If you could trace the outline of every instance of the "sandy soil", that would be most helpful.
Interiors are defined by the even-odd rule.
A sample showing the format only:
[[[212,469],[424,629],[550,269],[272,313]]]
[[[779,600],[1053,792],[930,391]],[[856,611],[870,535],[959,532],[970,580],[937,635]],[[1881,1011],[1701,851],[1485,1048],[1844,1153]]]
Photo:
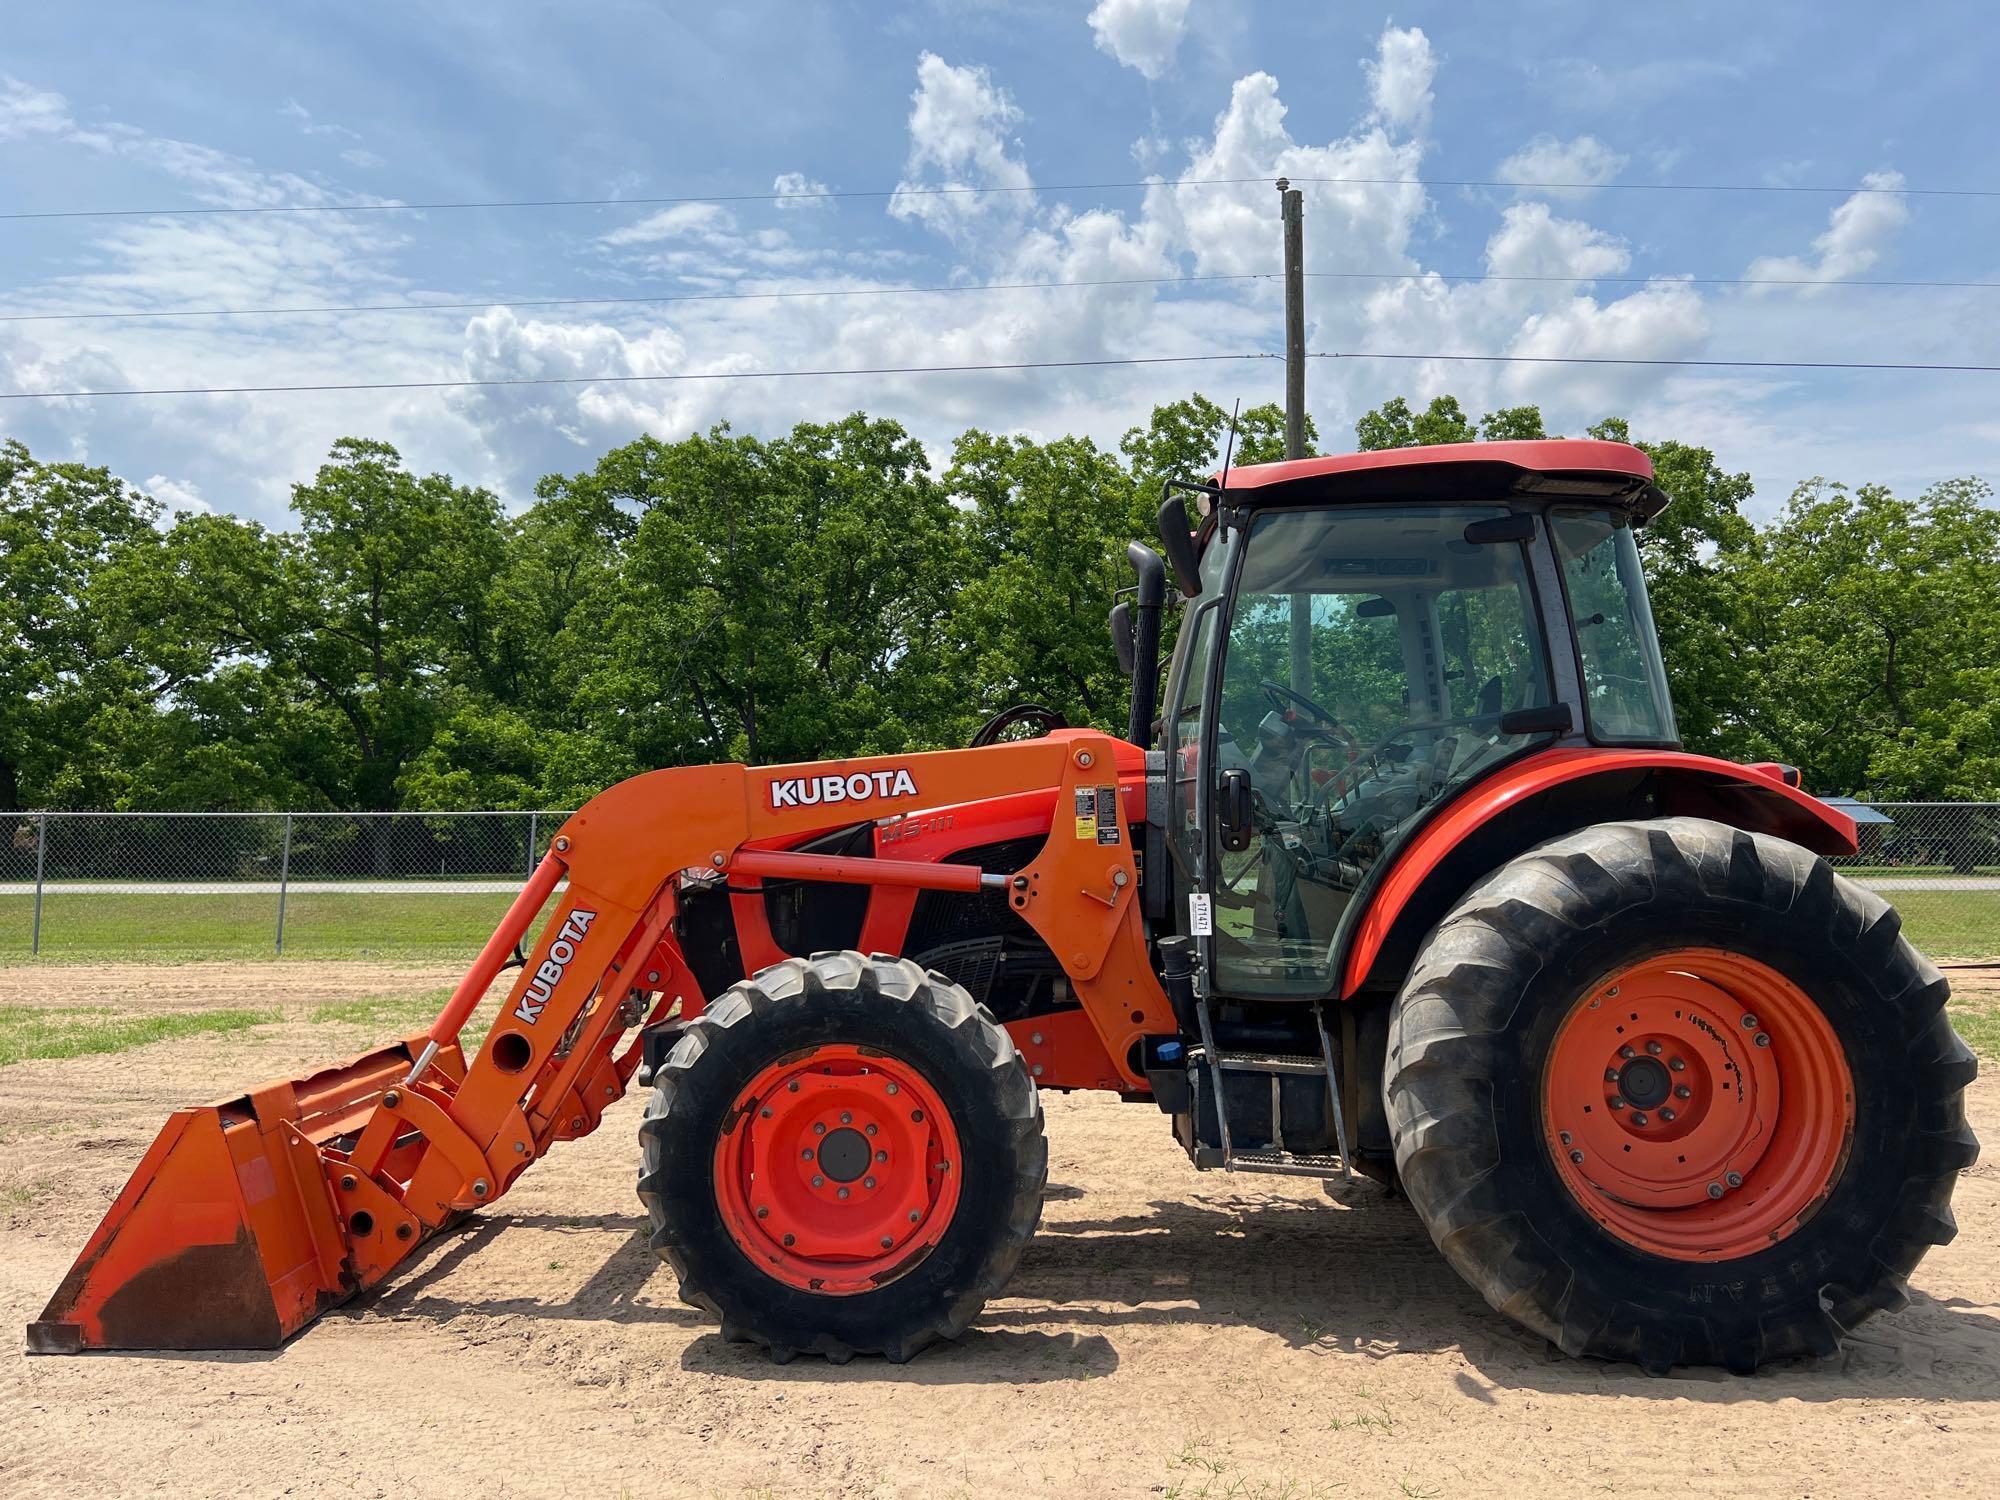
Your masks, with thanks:
[[[1920,1268],[1912,1308],[1864,1326],[1839,1360],[1738,1379],[1703,1370],[1669,1379],[1559,1357],[1488,1310],[1443,1264],[1405,1206],[1366,1186],[1334,1198],[1314,1184],[1194,1173],[1151,1107],[1050,1096],[1051,1182],[1043,1230],[1009,1291],[961,1342],[899,1368],[878,1361],[780,1366],[721,1340],[649,1253],[632,1189],[638,1099],[625,1100],[603,1130],[541,1162],[498,1207],[434,1246],[388,1288],[267,1355],[9,1357],[0,1384],[0,1493],[976,1496],[1028,1494],[1197,1496],[1866,1495],[1995,1494],[2000,1427],[2000,1172],[1985,1164],[1968,1173],[1956,1197],[1961,1236]],[[114,1056],[0,1069],[0,1317],[17,1330],[36,1313],[167,1111],[373,1041],[354,1029],[287,1019],[243,1035],[170,1042]],[[436,986],[452,976],[431,969],[212,965],[159,969],[0,969],[0,997],[154,1005],[266,1004],[292,1015],[316,999]],[[2000,1142],[2000,1079],[1986,1077],[1971,1094],[1976,1126]],[[1959,987],[2000,995],[1996,977],[1958,976]]]

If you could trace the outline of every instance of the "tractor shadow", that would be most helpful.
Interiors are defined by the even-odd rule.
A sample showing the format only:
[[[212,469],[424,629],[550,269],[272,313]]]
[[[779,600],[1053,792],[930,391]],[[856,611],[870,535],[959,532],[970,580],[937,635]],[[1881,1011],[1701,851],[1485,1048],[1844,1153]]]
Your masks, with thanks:
[[[1103,1334],[975,1327],[953,1343],[937,1346],[905,1366],[867,1357],[836,1367],[813,1355],[778,1365],[760,1347],[724,1341],[709,1314],[677,1302],[671,1277],[651,1248],[643,1216],[492,1212],[470,1219],[426,1248],[414,1269],[332,1315],[417,1320],[445,1324],[460,1318],[515,1316],[683,1329],[693,1335],[680,1360],[683,1370],[776,1384],[887,1381],[908,1385],[1025,1384],[1098,1377],[1118,1368],[1118,1352]],[[453,1274],[495,1249],[495,1241],[507,1229],[527,1229],[575,1240],[576,1250],[557,1249],[566,1264],[576,1264],[612,1235],[625,1233],[571,1293],[558,1298],[525,1295],[485,1298],[458,1296],[448,1289]]]
[[[724,1341],[709,1315],[679,1303],[639,1216],[488,1213],[433,1243],[411,1270],[333,1316],[392,1317],[445,1323],[464,1316],[522,1316],[685,1330],[680,1366],[687,1371],[767,1383],[851,1381],[933,1386],[1087,1380],[1113,1373],[1149,1329],[1246,1328],[1273,1335],[1302,1355],[1331,1361],[1454,1353],[1470,1366],[1453,1377],[1468,1398],[1491,1401],[1491,1387],[1715,1402],[1848,1399],[1892,1395],[1961,1400],[2000,1400],[2000,1318],[1970,1302],[1913,1292],[1909,1308],[1862,1324],[1833,1359],[1775,1365],[1750,1378],[1702,1367],[1651,1378],[1632,1366],[1569,1358],[1495,1312],[1448,1267],[1406,1203],[1367,1182],[1318,1199],[1225,1192],[1151,1201],[1138,1211],[1107,1217],[1048,1215],[1011,1282],[964,1335],[901,1366],[870,1357],[835,1367],[812,1355],[777,1365],[758,1347]],[[557,1296],[466,1297],[449,1284],[511,1227],[556,1235],[576,1246],[556,1253],[587,1275]],[[1088,1202],[1084,1193],[1051,1184],[1050,1205]]]
[[[1713,1402],[1846,1399],[1887,1395],[2000,1401],[2000,1318],[1960,1298],[1936,1299],[1914,1290],[1908,1308],[1864,1322],[1832,1359],[1775,1364],[1749,1378],[1700,1367],[1651,1378],[1633,1366],[1570,1358],[1490,1309],[1445,1263],[1407,1203],[1368,1182],[1318,1200],[1213,1194],[1148,1203],[1145,1211],[1112,1218],[1046,1218],[1014,1279],[976,1325],[985,1329],[1061,1325],[1073,1328],[1245,1327],[1273,1334],[1304,1354],[1332,1359],[1451,1353],[1462,1356],[1488,1385],[1550,1393],[1600,1393]],[[1455,1378],[1464,1393],[1486,1400],[1480,1381],[1462,1370]]]

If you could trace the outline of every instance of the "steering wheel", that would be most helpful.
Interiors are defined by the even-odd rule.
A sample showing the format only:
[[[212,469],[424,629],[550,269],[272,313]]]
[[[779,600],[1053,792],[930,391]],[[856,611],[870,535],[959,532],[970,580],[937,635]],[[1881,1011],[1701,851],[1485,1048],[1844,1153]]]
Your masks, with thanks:
[[[970,742],[970,747],[978,748],[1000,743],[1004,737],[1011,739],[1027,739],[1043,737],[1052,730],[1067,728],[1067,721],[1060,713],[1039,704],[1026,703],[1013,706],[993,716],[976,732]],[[1008,734],[1026,725],[1031,729],[1027,734]]]
[[[1344,795],[1358,779],[1358,773],[1379,760],[1389,747],[1414,732],[1428,730],[1445,730],[1467,727],[1479,723],[1497,721],[1505,716],[1504,710],[1444,720],[1407,720],[1365,750],[1353,753],[1347,766],[1333,776],[1318,792],[1314,800],[1322,807]]]
[[[1308,697],[1269,679],[1264,679],[1258,684],[1275,708],[1282,712],[1295,708],[1304,710],[1318,725],[1344,746],[1351,748],[1355,742],[1353,737],[1331,713]]]

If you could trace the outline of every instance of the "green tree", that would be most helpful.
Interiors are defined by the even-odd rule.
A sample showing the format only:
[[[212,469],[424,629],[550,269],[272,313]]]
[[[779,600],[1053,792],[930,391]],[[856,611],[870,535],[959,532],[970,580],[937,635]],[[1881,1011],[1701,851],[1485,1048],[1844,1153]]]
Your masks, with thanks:
[[[502,570],[505,543],[496,499],[440,475],[414,476],[387,444],[343,438],[311,483],[294,486],[297,532],[279,532],[224,516],[185,516],[128,578],[129,615],[176,702],[237,695],[238,703],[255,700],[259,733],[312,802],[340,810],[388,810],[404,805],[406,771],[434,742],[440,725],[494,667],[492,583]]]
[[[1363,451],[1475,441],[1478,434],[1455,396],[1443,395],[1433,398],[1423,412],[1414,414],[1405,398],[1395,397],[1359,418],[1356,429],[1358,447]],[[1513,413],[1536,410],[1532,408],[1512,408]],[[1535,423],[1539,425],[1539,413],[1535,412]]]
[[[99,467],[37,461],[22,443],[0,441],[0,811],[77,802],[89,796],[88,755],[92,721],[101,714],[139,712],[143,671],[132,667],[105,632],[96,598],[102,577],[130,547],[149,543],[158,507]]]
[[[1759,538],[1755,563],[1743,570],[1745,672],[1758,690],[1742,704],[1747,752],[1798,764],[1809,786],[1825,791],[1867,792],[1884,799],[1993,798],[2000,795],[2000,668],[2000,517],[1985,483],[1967,479],[1936,484],[1915,500],[1903,500],[1879,485],[1854,490],[1818,479],[1796,490],[1775,527]]]
[[[946,637],[954,589],[955,519],[919,445],[897,424],[856,415],[831,424],[803,424],[769,442],[723,428],[670,445],[648,437],[609,453],[595,469],[550,489],[568,502],[640,511],[617,573],[600,580],[555,640],[575,671],[569,734],[551,789],[659,765],[734,759],[769,763],[888,752],[940,742],[963,690],[949,678]]]

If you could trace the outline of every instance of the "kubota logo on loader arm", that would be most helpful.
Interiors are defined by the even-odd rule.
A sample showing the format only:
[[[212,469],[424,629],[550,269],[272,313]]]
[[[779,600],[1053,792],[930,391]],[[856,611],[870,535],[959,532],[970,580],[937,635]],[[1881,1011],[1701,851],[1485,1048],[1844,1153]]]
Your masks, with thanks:
[[[868,773],[836,774],[775,779],[769,785],[772,809],[779,809],[864,800],[877,797],[915,796],[917,788],[911,773],[902,767]]]
[[[593,911],[578,909],[570,914],[549,949],[549,955],[536,970],[513,1013],[523,1024],[534,1025],[576,953],[576,945],[582,941],[597,914]]]

